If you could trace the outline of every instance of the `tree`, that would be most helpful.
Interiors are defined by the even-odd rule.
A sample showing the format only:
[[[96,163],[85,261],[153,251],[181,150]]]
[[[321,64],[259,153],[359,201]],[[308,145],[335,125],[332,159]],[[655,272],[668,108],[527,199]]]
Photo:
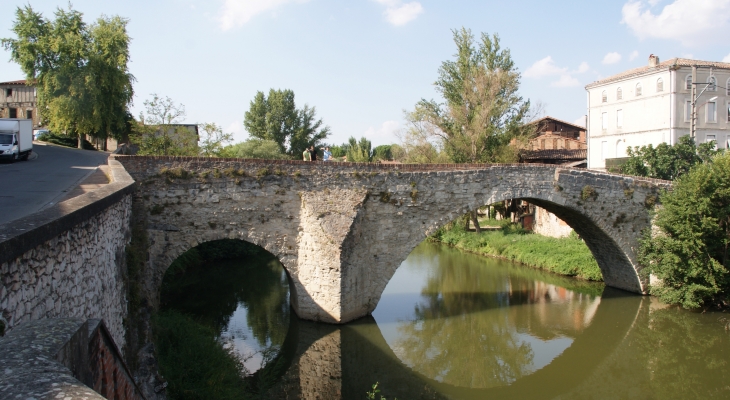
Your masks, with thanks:
[[[730,154],[723,154],[714,158],[712,162],[697,165],[675,181],[672,190],[664,193],[660,197],[662,206],[657,210],[655,223],[659,230],[653,236],[650,231],[642,242],[639,259],[647,275],[653,273],[661,282],[650,286],[650,292],[668,303],[679,304],[687,308],[697,308],[718,301],[722,297],[727,297],[730,284],[728,247],[730,243]]]
[[[268,97],[263,93],[259,91],[251,102],[249,109],[245,114],[244,123],[245,128],[253,138],[274,141],[280,147],[280,151],[292,157],[298,157],[304,150],[310,146],[318,147],[323,139],[329,135],[330,131],[329,126],[323,126],[322,120],[315,117],[316,111],[315,107],[310,107],[306,105],[300,111],[296,108],[293,90],[280,90],[270,89]]]
[[[225,144],[232,141],[232,133],[223,133],[222,128],[214,123],[205,123],[199,125],[199,130],[201,130],[205,133],[205,137],[199,147],[201,155],[208,157],[220,157]]]
[[[673,180],[688,172],[694,165],[709,161],[722,150],[715,150],[715,142],[704,143],[697,146],[692,138],[688,136],[682,136],[674,147],[661,142],[656,148],[651,145],[633,148],[627,147],[628,161],[620,167],[620,172],[630,175],[642,176],[660,179]]]
[[[135,127],[134,132],[130,139],[139,146],[139,155],[161,155],[194,156],[199,155],[198,140],[198,135],[188,127],[179,125],[181,118],[185,116],[185,107],[181,104],[177,104],[169,97],[162,98],[156,94],[152,94],[152,99],[144,101],[145,111],[140,113],[140,121]]]
[[[26,80],[36,87],[40,117],[52,131],[79,135],[79,148],[84,134],[98,137],[117,136],[125,130],[125,117],[133,96],[132,83],[135,79],[128,71],[129,52],[128,48],[130,39],[126,30],[127,20],[119,17],[102,17],[89,27],[84,21],[81,13],[70,8],[66,10],[57,8],[53,22],[48,20],[28,6],[17,8],[13,29],[18,39],[7,38],[2,40],[3,47],[11,52],[11,59],[19,64],[26,76]]]
[[[235,158],[263,159],[289,159],[289,156],[281,152],[277,142],[255,138],[251,138],[243,142],[228,146],[222,149],[221,154],[222,157]]]
[[[354,137],[350,137],[348,141],[347,151],[346,153],[348,162],[370,162],[372,159],[371,142],[364,137],[361,137],[360,141],[357,141]]]
[[[480,42],[476,44],[470,29],[453,30],[454,41],[457,47],[456,59],[444,61],[439,69],[439,77],[434,85],[444,98],[445,103],[423,100],[418,103],[412,116],[434,127],[428,131],[434,135],[453,162],[489,162],[512,161],[516,153],[509,150],[509,143],[513,138],[527,134],[530,127],[524,123],[529,115],[530,103],[518,95],[520,77],[508,49],[501,50],[499,38],[496,34],[492,36],[482,33]]]
[[[377,161],[382,160],[388,161],[393,159],[393,155],[391,150],[393,145],[381,145],[374,148],[372,152],[373,156],[372,157],[373,161]]]

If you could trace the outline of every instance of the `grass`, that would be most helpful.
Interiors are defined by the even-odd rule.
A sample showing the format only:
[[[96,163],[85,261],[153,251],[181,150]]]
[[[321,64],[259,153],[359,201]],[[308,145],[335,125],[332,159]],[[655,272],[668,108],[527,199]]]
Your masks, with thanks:
[[[564,238],[552,238],[530,233],[513,224],[503,224],[501,231],[488,231],[477,234],[473,232],[467,232],[459,223],[449,228],[443,228],[431,237],[431,240],[441,242],[468,252],[510,260],[533,267],[538,268],[562,275],[593,281],[602,281],[602,275],[596,261],[584,242],[574,235]]]

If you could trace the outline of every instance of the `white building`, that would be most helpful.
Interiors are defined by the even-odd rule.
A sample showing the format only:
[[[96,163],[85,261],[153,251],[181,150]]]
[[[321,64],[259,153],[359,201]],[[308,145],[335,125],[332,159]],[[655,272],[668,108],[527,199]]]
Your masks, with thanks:
[[[716,141],[718,148],[728,148],[730,141],[730,63],[713,62],[676,58],[660,63],[658,57],[651,55],[647,66],[632,69],[592,83],[586,86],[588,98],[587,132],[588,140],[588,169],[606,169],[606,159],[627,157],[627,147],[676,143],[679,137],[690,134],[693,70],[696,75],[696,143]]]

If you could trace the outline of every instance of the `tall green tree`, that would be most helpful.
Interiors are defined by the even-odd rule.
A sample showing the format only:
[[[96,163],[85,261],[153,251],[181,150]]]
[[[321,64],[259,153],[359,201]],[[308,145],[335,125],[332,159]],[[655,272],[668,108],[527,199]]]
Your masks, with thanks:
[[[346,154],[348,162],[368,162],[372,161],[372,145],[370,141],[363,136],[358,142],[354,137],[350,137],[348,141]]]
[[[727,298],[730,290],[730,153],[716,156],[712,162],[697,165],[675,181],[672,190],[662,194],[660,198],[662,206],[657,211],[655,221],[658,231],[648,233],[642,244],[639,260],[646,267],[644,271],[657,277],[660,281],[650,286],[650,292],[667,303],[678,304],[688,308],[698,308]]]
[[[704,143],[697,146],[691,136],[682,136],[676,144],[671,146],[663,142],[656,147],[650,144],[642,147],[627,148],[627,154],[630,158],[620,168],[620,172],[630,175],[642,176],[660,179],[673,180],[688,172],[694,165],[709,161],[722,150],[716,150],[714,142]]]
[[[281,152],[297,158],[309,146],[319,146],[324,139],[330,134],[329,126],[323,126],[322,120],[316,118],[316,109],[307,105],[302,109],[296,109],[294,92],[290,90],[279,90],[271,89],[267,97],[263,92],[259,91],[250,103],[249,110],[245,113],[244,126],[253,138],[273,141],[279,145]]]
[[[441,104],[434,100],[421,100],[411,115],[436,128],[429,130],[453,162],[488,162],[513,161],[516,153],[509,150],[509,143],[515,137],[526,134],[530,128],[524,123],[529,116],[530,104],[519,95],[520,74],[514,64],[509,49],[502,49],[498,35],[482,34],[477,42],[469,29],[453,30],[453,38],[457,48],[455,59],[444,61],[438,71],[439,76],[434,85],[445,101]]]
[[[19,64],[29,82],[36,87],[40,117],[52,131],[79,135],[79,148],[84,134],[98,137],[117,136],[125,131],[127,110],[132,101],[134,77],[129,73],[127,66],[129,59],[129,37],[126,30],[127,20],[119,17],[101,17],[93,25],[87,25],[82,19],[83,14],[70,8],[66,10],[58,8],[52,21],[47,19],[29,5],[17,8],[12,30],[18,38],[2,38],[2,46],[11,52],[11,59]]]
[[[156,94],[152,94],[152,98],[144,101],[145,111],[140,113],[140,119],[134,129],[134,133],[131,137],[132,142],[139,146],[138,155],[160,155],[195,156],[199,154],[198,134],[188,127],[179,125],[186,114],[184,104],[177,104],[169,97],[163,98]]]
[[[214,123],[205,123],[198,126],[199,130],[203,132],[205,136],[199,145],[200,154],[206,157],[220,157],[226,144],[230,143],[233,139],[233,135],[230,133],[224,133],[222,127],[221,127]]]

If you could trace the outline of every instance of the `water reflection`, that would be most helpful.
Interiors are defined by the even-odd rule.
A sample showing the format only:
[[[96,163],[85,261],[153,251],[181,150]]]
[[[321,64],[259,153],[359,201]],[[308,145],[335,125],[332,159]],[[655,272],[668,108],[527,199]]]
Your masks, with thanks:
[[[386,339],[395,353],[405,364],[427,377],[443,383],[471,388],[487,388],[509,384],[543,367],[569,347],[575,337],[589,325],[600,302],[600,298],[594,294],[601,286],[588,284],[577,286],[572,290],[565,287],[575,283],[535,271],[513,268],[508,263],[493,259],[469,255],[447,247],[424,243],[413,251],[385,291],[374,316],[380,325],[395,325],[395,331],[390,327]],[[401,301],[404,293],[400,281],[421,281],[420,296],[410,314],[381,311],[392,303],[390,288],[395,288],[394,297]],[[545,281],[559,279],[555,284]],[[569,284],[559,287],[557,283]]]
[[[211,262],[189,268],[181,274],[164,280],[161,295],[162,309],[174,309],[192,316],[199,322],[214,327],[220,334],[220,339],[232,345],[241,356],[248,371],[255,372],[278,353],[287,333],[290,313],[288,285],[283,267],[273,256],[266,254],[259,254],[244,261],[230,260]]]

